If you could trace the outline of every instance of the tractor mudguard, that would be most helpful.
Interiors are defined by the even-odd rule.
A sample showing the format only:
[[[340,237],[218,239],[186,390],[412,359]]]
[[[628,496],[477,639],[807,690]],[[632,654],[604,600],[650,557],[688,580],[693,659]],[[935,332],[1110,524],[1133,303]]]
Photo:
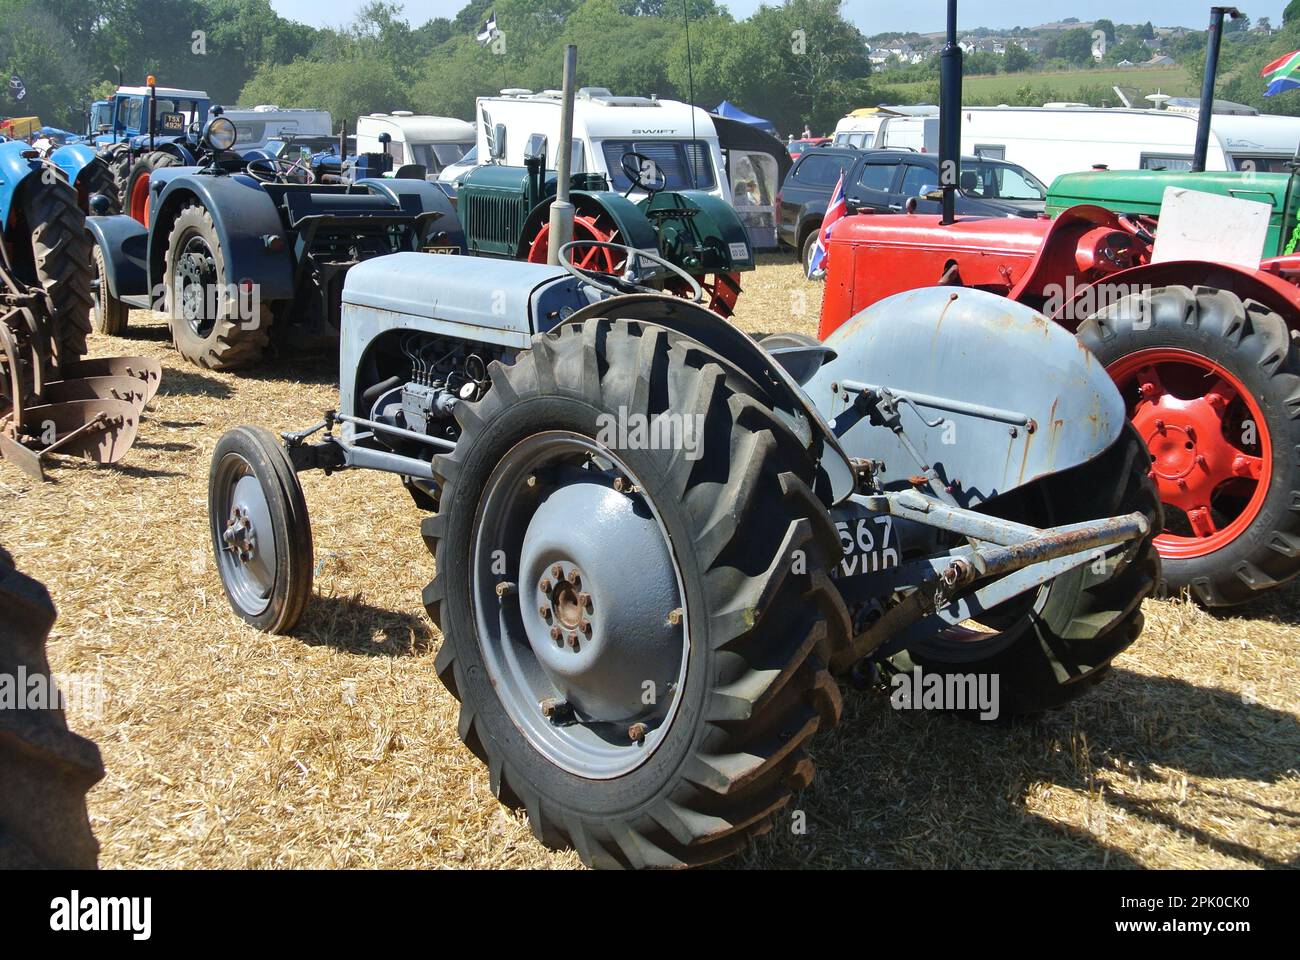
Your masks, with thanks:
[[[820,440],[822,448],[820,465],[823,476],[814,490],[829,508],[844,501],[854,492],[857,482],[854,468],[822,411],[779,361],[762,346],[721,317],[704,306],[679,297],[661,294],[631,294],[601,300],[568,316],[561,323],[582,323],[589,319],[603,317],[649,322],[686,335],[733,364],[764,390],[773,408],[801,441],[810,449]]]
[[[65,174],[69,182],[77,186],[79,177],[85,169],[97,156],[95,150],[87,144],[70,144],[58,148],[50,154],[49,160]]]
[[[433,234],[436,246],[455,246],[462,255],[468,255],[468,250],[463,227],[453,204],[446,193],[438,184],[422,180],[370,178],[356,182],[357,186],[367,187],[373,192],[387,197],[407,212],[439,212],[442,216],[436,219]]]
[[[887,388],[895,397],[899,426],[928,466],[933,466],[959,506],[972,507],[1034,480],[1088,462],[1108,449],[1118,438],[1126,420],[1121,396],[1099,362],[1066,330],[1027,307],[981,290],[929,287],[892,296],[855,315],[824,341],[837,354],[803,388],[833,425],[842,446],[851,457],[884,462],[875,475],[888,491],[906,489],[923,470],[894,431],[879,421],[879,388]]]
[[[103,254],[105,275],[110,292],[114,298],[143,295],[149,292],[147,261],[148,243],[148,230],[128,215],[110,216],[92,216],[86,218],[86,227]]]
[[[25,153],[35,153],[29,145],[20,141],[9,141],[0,144],[0,231],[8,224],[10,213],[18,188],[30,176],[39,175],[42,169],[42,161],[37,157],[26,157]]]
[[[262,304],[290,300],[294,298],[294,276],[291,246],[274,201],[257,181],[242,175],[231,176],[204,174],[184,169],[159,171],[152,175],[150,189],[157,190],[151,203],[148,259],[151,280],[161,283],[171,221],[183,206],[193,203],[201,204],[211,216],[217,231],[230,283],[257,283]],[[277,252],[268,246],[276,237],[286,241]]]
[[[658,249],[658,238],[653,228],[638,205],[617,193],[610,191],[571,191],[571,199],[580,214],[585,208],[596,207],[617,225],[620,235],[618,242],[628,246],[654,251]],[[540,206],[549,208],[549,199]]]
[[[1261,261],[1261,269],[1202,261],[1174,261],[1144,265],[1110,274],[1094,284],[1079,287],[1073,291],[1073,297],[1062,304],[1053,314],[1054,321],[1074,331],[1083,320],[1129,293],[1137,293],[1143,289],[1177,285],[1193,288],[1201,286],[1230,291],[1243,300],[1254,299],[1280,315],[1291,330],[1300,329],[1300,287],[1279,275],[1291,271],[1293,258],[1282,257]]]
[[[678,192],[662,191],[641,201],[638,205],[644,212],[682,206],[700,211],[687,221],[697,239],[696,244],[711,251],[716,259],[704,264],[703,268],[710,271],[732,272],[753,270],[756,264],[748,233],[734,207],[722,199],[702,191],[690,190]],[[665,236],[664,245],[670,246],[673,238]]]

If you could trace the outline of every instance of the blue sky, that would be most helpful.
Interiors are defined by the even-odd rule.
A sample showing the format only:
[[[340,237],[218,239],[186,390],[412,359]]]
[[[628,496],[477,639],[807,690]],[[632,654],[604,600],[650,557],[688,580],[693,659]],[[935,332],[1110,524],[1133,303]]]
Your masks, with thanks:
[[[966,28],[1030,26],[1071,16],[1087,19],[1107,17],[1118,22],[1150,21],[1159,26],[1183,25],[1203,29],[1208,21],[1209,0],[1144,0],[1139,5],[1130,0],[961,0],[959,7],[960,25]],[[910,3],[894,0],[845,0],[846,14],[868,34],[892,30],[927,32],[944,29],[945,0],[916,0]],[[349,21],[363,0],[271,0],[272,6],[283,16],[316,26],[335,25]],[[465,0],[405,0],[406,17],[417,24],[438,16],[451,17],[465,5]],[[1236,0],[1236,5],[1253,18],[1269,16],[1276,25],[1288,0]],[[723,0],[737,18],[750,15],[762,0]]]

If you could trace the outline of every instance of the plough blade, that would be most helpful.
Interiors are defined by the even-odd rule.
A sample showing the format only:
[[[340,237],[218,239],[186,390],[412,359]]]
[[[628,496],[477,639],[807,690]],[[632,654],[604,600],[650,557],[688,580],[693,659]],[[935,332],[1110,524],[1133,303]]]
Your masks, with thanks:
[[[93,376],[84,378],[55,381],[47,384],[43,398],[47,403],[56,404],[79,400],[112,399],[125,401],[132,404],[138,413],[142,411],[150,394],[146,380],[130,376]]]
[[[62,455],[77,456],[103,464],[112,464],[121,459],[134,443],[139,425],[139,414],[134,403],[112,398],[73,400],[30,407],[24,411],[21,448],[40,460],[56,452]],[[29,458],[12,449],[16,444],[12,439],[0,447],[7,457],[34,476],[43,476],[43,471],[30,469]]]
[[[70,365],[63,372],[66,380],[102,377],[130,377],[143,381],[146,388],[144,402],[147,403],[156,393],[160,384],[162,368],[158,361],[151,358],[135,356],[137,357],[120,357],[81,359]]]

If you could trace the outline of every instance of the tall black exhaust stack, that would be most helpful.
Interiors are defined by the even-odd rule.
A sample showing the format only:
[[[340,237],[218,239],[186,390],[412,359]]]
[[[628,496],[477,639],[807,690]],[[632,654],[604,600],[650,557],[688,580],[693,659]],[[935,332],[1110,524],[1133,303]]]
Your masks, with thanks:
[[[963,52],[957,41],[957,0],[948,0],[947,13],[947,39],[940,56],[940,132],[939,143],[940,165],[940,183],[942,190],[942,224],[954,223],[956,194],[960,181],[960,129],[962,102]]]
[[[1215,86],[1225,13],[1235,19],[1242,16],[1236,7],[1212,6],[1207,39],[1207,56],[1198,119],[1198,124],[1192,168],[1193,172],[1205,172],[1207,158],[1212,117]]]

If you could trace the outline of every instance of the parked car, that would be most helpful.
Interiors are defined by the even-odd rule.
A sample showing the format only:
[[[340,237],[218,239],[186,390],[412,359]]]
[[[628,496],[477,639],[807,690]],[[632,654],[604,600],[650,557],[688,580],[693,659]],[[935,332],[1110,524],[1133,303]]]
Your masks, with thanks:
[[[793,159],[797,159],[804,153],[812,149],[822,146],[827,145],[831,143],[831,137],[815,137],[791,140],[787,146],[789,154]]]
[[[939,213],[939,163],[937,155],[901,150],[860,150],[851,148],[823,147],[806,152],[788,173],[779,198],[779,238],[782,244],[799,251],[806,263],[812,251],[813,242],[841,173],[845,174],[845,191],[849,212],[904,212],[910,199],[915,199],[916,213]],[[1035,177],[1017,164],[971,157],[963,159],[957,212],[964,215],[1037,217],[1044,210],[1047,187]]]

